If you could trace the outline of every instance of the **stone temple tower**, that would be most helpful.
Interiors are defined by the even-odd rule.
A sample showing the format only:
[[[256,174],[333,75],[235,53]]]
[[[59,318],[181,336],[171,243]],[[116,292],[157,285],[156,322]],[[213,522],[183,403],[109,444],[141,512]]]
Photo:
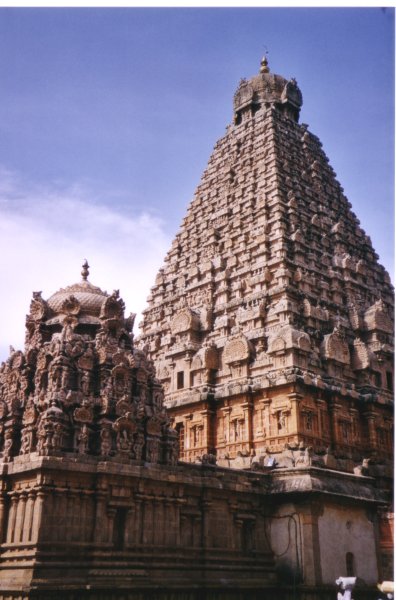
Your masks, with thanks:
[[[259,74],[248,80],[242,79],[234,96],[234,122],[218,141],[186,215],[152,287],[142,326],[141,342],[155,362],[158,376],[166,389],[166,403],[179,434],[182,460],[196,460],[204,454],[215,454],[219,464],[241,467],[273,460],[293,448],[307,449],[341,470],[351,471],[364,458],[370,458],[372,464],[388,460],[392,452],[393,352],[393,290],[387,274],[347,200],[318,138],[298,121],[303,98],[296,81],[272,74],[264,57]]]
[[[144,317],[141,339],[136,344],[132,331],[134,316],[126,317],[119,293],[108,294],[88,281],[88,264],[83,264],[82,281],[57,291],[46,300],[35,291],[27,317],[25,351],[13,351],[0,368],[0,600],[154,600],[320,600],[336,597],[334,580],[340,576],[357,576],[368,587],[355,596],[367,600],[377,597],[376,582],[392,578],[391,494],[392,486],[393,295],[388,277],[344,195],[317,138],[298,122],[303,97],[295,81],[271,74],[264,58],[258,76],[240,83],[234,99],[234,121],[216,147],[182,225],[158,275]]]

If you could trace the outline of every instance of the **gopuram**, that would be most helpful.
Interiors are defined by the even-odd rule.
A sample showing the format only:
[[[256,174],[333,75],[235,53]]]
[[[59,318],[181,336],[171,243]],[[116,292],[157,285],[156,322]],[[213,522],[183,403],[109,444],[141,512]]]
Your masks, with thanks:
[[[361,585],[354,598],[377,599],[376,583],[392,577],[392,556],[393,292],[390,281],[335,178],[317,138],[298,122],[303,97],[295,81],[271,74],[264,58],[258,76],[240,83],[234,99],[234,122],[217,145],[186,217],[152,289],[138,342],[132,334],[134,315],[127,317],[118,290],[109,295],[89,281],[88,263],[83,264],[82,279],[45,299],[35,291],[27,318],[25,352],[12,350],[0,369],[0,600],[273,600],[329,600],[336,597],[335,580],[341,576],[358,577]]]

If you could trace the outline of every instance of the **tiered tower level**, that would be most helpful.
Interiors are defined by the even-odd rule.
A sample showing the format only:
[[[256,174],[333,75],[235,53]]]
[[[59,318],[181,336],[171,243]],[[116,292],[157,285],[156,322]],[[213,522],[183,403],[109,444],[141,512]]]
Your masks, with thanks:
[[[157,276],[145,309],[140,344],[155,362],[157,374],[165,389],[166,404],[179,432],[182,460],[197,460],[205,454],[215,454],[219,464],[234,466],[280,461],[280,455],[294,463],[303,450],[323,465],[349,471],[365,458],[378,465],[391,458],[393,434],[393,290],[389,278],[342,189],[317,137],[298,121],[303,98],[295,80],[272,74],[264,58],[258,75],[249,80],[242,79],[234,96],[234,121],[218,141],[181,226]]]

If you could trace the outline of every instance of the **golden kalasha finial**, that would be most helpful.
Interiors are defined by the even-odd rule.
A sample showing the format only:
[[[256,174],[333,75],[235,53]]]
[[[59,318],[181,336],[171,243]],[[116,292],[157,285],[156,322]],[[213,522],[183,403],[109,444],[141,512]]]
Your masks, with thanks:
[[[267,73],[269,72],[268,61],[266,56],[263,56],[262,60],[261,61],[260,73]]]
[[[88,281],[87,280],[89,273],[89,265],[87,259],[85,259],[83,264],[82,266],[82,270],[81,274],[84,281]]]

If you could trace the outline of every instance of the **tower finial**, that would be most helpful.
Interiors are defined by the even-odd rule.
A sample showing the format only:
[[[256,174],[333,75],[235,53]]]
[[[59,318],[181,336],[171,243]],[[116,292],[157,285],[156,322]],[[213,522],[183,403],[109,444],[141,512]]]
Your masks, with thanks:
[[[266,56],[264,55],[261,61],[260,73],[269,73],[270,70],[268,66],[268,61]]]
[[[89,265],[87,259],[85,259],[83,264],[82,266],[82,270],[81,274],[84,281],[88,281],[87,280],[89,273]]]

